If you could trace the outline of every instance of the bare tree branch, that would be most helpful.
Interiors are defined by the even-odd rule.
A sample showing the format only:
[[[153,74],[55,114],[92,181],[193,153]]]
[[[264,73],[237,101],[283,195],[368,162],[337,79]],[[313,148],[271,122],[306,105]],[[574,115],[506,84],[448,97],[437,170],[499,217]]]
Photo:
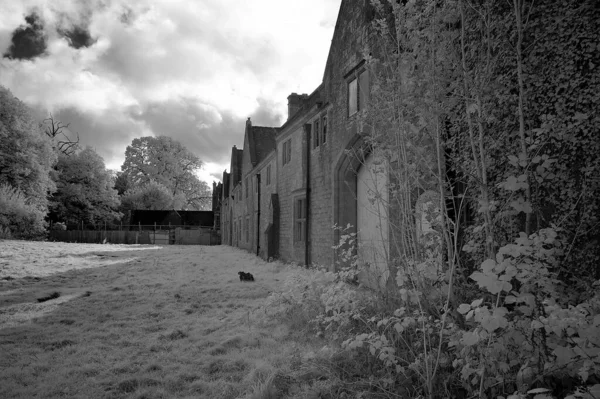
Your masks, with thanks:
[[[76,140],[71,139],[63,130],[68,128],[71,124],[63,124],[62,122],[55,120],[51,113],[49,118],[43,120],[46,127],[45,134],[52,139],[55,149],[68,156],[73,154],[79,147],[79,134],[76,132],[77,138]]]

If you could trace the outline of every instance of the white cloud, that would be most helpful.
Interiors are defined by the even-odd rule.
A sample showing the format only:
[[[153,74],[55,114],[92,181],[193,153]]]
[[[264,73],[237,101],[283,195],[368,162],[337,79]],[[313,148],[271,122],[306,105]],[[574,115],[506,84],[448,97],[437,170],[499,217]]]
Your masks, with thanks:
[[[255,0],[248,2],[229,0],[156,0],[149,2],[145,0],[25,0],[0,2],[0,51],[5,52],[10,44],[10,32],[24,23],[24,16],[36,9],[43,19],[47,36],[47,56],[28,61],[0,59],[0,84],[9,88],[18,97],[31,105],[74,117],[71,127],[80,132],[82,143],[92,144],[111,166],[121,162],[126,146],[136,134],[168,134],[187,144],[209,165],[219,165],[220,173],[227,167],[231,144],[241,146],[246,116],[261,115],[262,123],[279,124],[285,116],[287,96],[292,92],[311,92],[320,84],[339,6],[341,0]],[[68,29],[74,26],[86,28],[96,42],[90,47],[72,48],[56,29]],[[111,122],[116,131],[111,133]]]

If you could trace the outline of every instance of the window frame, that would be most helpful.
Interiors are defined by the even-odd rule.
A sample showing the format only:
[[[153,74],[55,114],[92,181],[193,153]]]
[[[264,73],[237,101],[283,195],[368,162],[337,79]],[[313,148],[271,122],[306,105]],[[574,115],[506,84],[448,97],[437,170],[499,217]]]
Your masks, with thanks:
[[[349,118],[359,112],[359,95],[358,74],[353,74],[351,79],[348,81],[347,86],[348,93],[347,94],[347,112]],[[354,89],[351,87],[354,86]]]
[[[312,136],[313,142],[313,149],[315,149],[319,147],[320,143],[320,138],[321,132],[320,125],[321,127],[320,120],[320,116],[314,120],[312,126],[312,130],[313,138]]]
[[[271,182],[271,164],[269,163],[266,168],[266,186],[270,186]]]
[[[366,108],[369,101],[370,85],[370,80],[369,71],[364,66],[364,61],[346,76],[347,84],[347,116],[349,118],[361,112]],[[355,104],[355,111],[350,107]],[[353,93],[355,92],[355,101],[351,101],[354,99]],[[356,85],[355,91],[352,86]]]
[[[296,243],[305,242],[306,236],[307,221],[306,208],[306,197],[304,196],[294,198],[293,218],[293,241]]]
[[[290,137],[289,139],[282,143],[282,162],[283,166],[284,166],[291,162],[291,144],[292,140]]]
[[[246,220],[245,232],[246,238],[246,243],[249,243],[249,218],[247,215]]]
[[[328,112],[326,112],[321,115],[321,143],[324,144],[327,142],[328,119]]]

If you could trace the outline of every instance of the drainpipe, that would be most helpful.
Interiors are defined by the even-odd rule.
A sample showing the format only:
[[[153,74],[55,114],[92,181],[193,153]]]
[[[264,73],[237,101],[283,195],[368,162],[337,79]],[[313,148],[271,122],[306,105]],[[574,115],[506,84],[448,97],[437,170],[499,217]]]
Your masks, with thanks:
[[[309,219],[310,201],[310,165],[311,143],[311,124],[304,124],[304,130],[307,137],[306,144],[307,142],[306,161],[306,185],[305,214],[306,218],[305,235],[305,264],[307,268],[309,267],[311,262],[310,255],[310,241],[309,243],[310,235],[310,223]]]
[[[261,205],[261,186],[260,184],[261,180],[261,176],[262,175],[258,174],[256,175],[257,179],[257,183],[256,181],[257,187],[257,224],[256,245],[257,243],[256,251],[256,255],[259,256],[260,250],[260,227]]]

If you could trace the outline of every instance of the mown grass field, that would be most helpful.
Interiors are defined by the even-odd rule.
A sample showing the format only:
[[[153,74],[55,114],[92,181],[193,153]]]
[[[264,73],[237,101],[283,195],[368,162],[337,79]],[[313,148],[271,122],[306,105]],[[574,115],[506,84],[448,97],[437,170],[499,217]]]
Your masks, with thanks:
[[[280,286],[294,268],[278,263],[267,263],[246,252],[226,247],[171,246],[148,250],[102,252],[102,245],[91,253],[71,255],[129,261],[84,269],[65,271],[40,277],[3,278],[0,283],[0,398],[247,398],[292,397],[312,398],[327,397],[318,387],[326,377],[313,370],[303,374],[301,368],[304,355],[327,344],[305,336],[302,331],[270,318],[264,305],[266,297]],[[0,242],[0,268],[17,255],[1,249],[6,242]],[[254,273],[256,283],[239,282],[238,270]],[[79,244],[64,244],[63,257]],[[295,377],[291,386],[286,376],[293,371]],[[37,259],[40,268],[44,268],[44,259]],[[32,243],[38,251],[43,243]],[[57,297],[39,303],[45,297]]]

